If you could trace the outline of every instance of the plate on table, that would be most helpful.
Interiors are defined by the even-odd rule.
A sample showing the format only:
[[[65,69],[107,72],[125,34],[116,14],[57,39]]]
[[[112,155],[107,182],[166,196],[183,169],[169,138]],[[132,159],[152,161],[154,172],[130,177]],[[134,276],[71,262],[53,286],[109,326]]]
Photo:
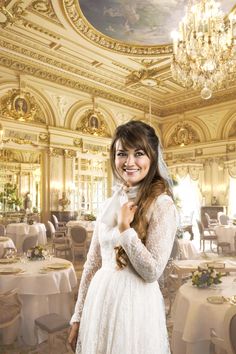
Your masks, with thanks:
[[[10,238],[8,237],[0,237],[0,242],[5,242],[10,240]]]
[[[225,302],[225,298],[222,296],[211,296],[207,298],[207,301],[212,304],[223,304]]]
[[[6,275],[13,274],[17,274],[21,272],[22,272],[24,271],[20,268],[15,268],[8,267],[0,269],[0,275]]]
[[[0,264],[9,264],[16,263],[20,260],[17,258],[8,258],[10,259],[6,258],[1,258],[0,260]]]
[[[70,267],[70,264],[66,263],[53,263],[55,264],[50,264],[45,267],[48,269],[55,270],[66,269]]]

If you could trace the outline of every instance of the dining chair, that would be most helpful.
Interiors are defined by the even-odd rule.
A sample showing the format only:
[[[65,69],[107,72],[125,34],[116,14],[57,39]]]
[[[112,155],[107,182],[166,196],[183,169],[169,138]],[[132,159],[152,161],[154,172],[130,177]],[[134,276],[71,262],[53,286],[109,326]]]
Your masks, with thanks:
[[[67,254],[71,254],[71,243],[69,238],[67,234],[66,235],[64,231],[57,231],[51,221],[48,221],[48,225],[50,232],[52,240],[52,250],[55,254],[55,256],[59,256],[62,254],[66,255],[65,256],[66,258]]]
[[[218,221],[219,220],[210,218],[209,214],[206,212],[205,211],[206,222],[207,220],[207,225],[208,229],[212,229],[211,228],[218,225]]]
[[[17,289],[13,289],[4,293],[0,293],[0,329],[2,333],[0,343],[6,345],[12,344],[14,342],[18,335],[19,330],[20,322],[21,311],[22,305],[17,292]]]
[[[223,333],[222,338],[218,336],[214,329],[215,328],[211,328],[211,334],[210,332],[211,340],[211,344],[213,345],[213,349],[212,351],[216,352],[215,349],[217,348],[225,351],[225,353],[230,354],[235,354],[236,352],[236,335],[235,337],[236,329],[236,306],[230,306],[226,312],[224,317],[223,324]]]
[[[30,248],[34,248],[37,244],[38,240],[37,235],[29,235],[31,236],[27,236],[24,240],[22,245],[22,249],[23,253],[26,253]]]
[[[0,224],[0,236],[5,236],[6,234],[6,229],[4,225],[2,224]]]
[[[72,246],[72,250],[73,264],[75,261],[75,253],[76,251],[80,252],[81,251],[84,258],[86,258],[87,252],[87,229],[80,225],[76,225],[72,227],[70,231]]]
[[[65,232],[67,231],[66,222],[64,222],[58,221],[58,219],[55,214],[52,214],[52,215],[54,226],[57,232],[58,231],[62,231],[62,232],[64,231]]]
[[[204,227],[200,220],[196,220],[200,236],[200,249],[202,249],[202,244],[203,246],[203,252],[205,252],[205,241],[210,241],[210,247],[212,251],[212,243],[213,241],[217,241],[217,237],[215,231],[212,229],[204,229]]]
[[[35,319],[35,333],[37,340],[38,338],[38,333],[39,329],[47,333],[48,335],[48,341],[49,353],[53,353],[53,346],[55,337],[63,331],[68,330],[70,326],[70,325],[69,321],[64,318],[60,315],[55,313],[49,313],[51,314],[47,314]],[[66,338],[68,337],[67,335]]]
[[[229,223],[229,217],[225,214],[223,213],[219,215],[219,224],[222,225],[228,225]]]

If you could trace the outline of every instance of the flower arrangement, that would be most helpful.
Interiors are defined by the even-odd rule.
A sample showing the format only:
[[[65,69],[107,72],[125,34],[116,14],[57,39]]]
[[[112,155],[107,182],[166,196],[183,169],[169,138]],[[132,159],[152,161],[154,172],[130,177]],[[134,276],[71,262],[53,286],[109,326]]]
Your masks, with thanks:
[[[27,258],[30,260],[44,260],[46,255],[47,255],[47,250],[42,247],[42,246],[39,245],[32,248],[27,251]]]
[[[216,272],[216,271],[214,268],[207,265],[206,267],[198,267],[198,270],[193,272],[192,279],[192,285],[196,286],[199,288],[208,287],[212,285],[213,284],[217,284],[221,283],[221,279],[220,281],[222,275],[220,272]]]

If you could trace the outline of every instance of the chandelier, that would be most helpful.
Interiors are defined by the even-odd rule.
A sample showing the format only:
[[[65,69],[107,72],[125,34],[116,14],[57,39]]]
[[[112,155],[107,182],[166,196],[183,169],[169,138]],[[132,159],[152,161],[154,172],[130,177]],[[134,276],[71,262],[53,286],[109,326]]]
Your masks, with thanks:
[[[208,100],[212,95],[212,91],[221,88],[231,77],[235,67],[234,58],[235,50],[233,36],[233,22],[234,18],[232,12],[226,19],[220,8],[220,4],[213,0],[194,0],[189,2],[185,16],[179,24],[179,31],[172,31],[173,45],[173,57],[171,65],[172,77],[183,86],[188,88],[191,87],[197,90],[201,90],[201,97]]]

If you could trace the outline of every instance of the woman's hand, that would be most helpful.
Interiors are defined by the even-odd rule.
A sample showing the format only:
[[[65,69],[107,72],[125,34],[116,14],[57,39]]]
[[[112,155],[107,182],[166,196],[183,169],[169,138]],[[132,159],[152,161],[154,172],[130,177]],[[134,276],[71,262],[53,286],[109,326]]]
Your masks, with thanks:
[[[68,339],[68,342],[71,347],[73,351],[74,353],[76,349],[76,346],[78,335],[80,323],[78,322],[74,322],[71,327]]]
[[[121,233],[130,228],[130,225],[134,218],[134,215],[137,209],[137,207],[134,202],[126,202],[121,208],[118,217],[118,226],[119,230]]]

